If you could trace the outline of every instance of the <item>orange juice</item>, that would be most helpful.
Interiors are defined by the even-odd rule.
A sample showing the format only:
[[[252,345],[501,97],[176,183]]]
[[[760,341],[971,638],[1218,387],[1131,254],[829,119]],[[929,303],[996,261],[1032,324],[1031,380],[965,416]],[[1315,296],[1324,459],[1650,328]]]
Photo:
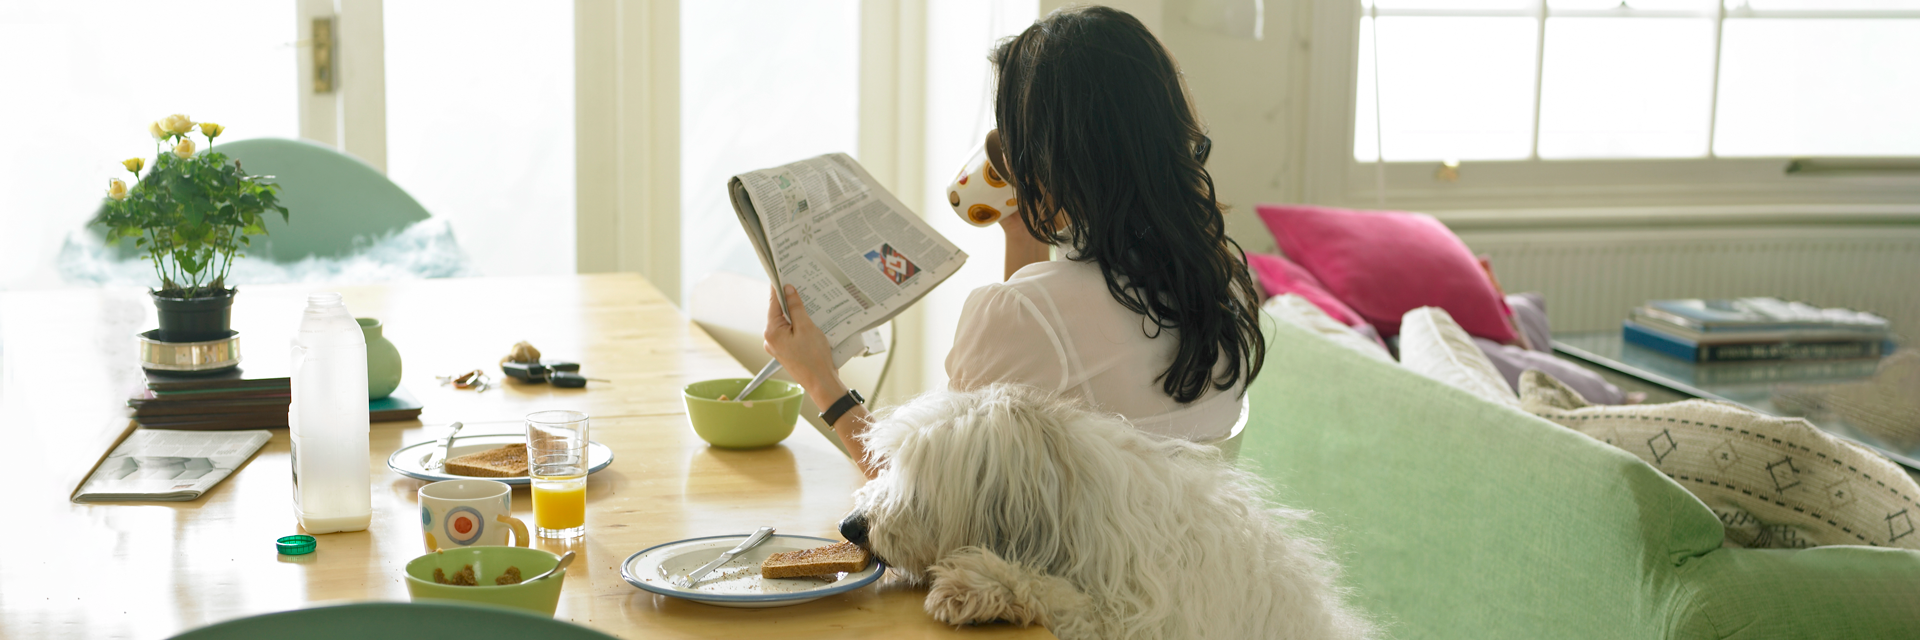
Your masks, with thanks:
[[[584,527],[586,477],[582,476],[565,478],[549,478],[535,477],[532,483],[532,493],[535,524],[538,529],[552,531],[564,531]],[[568,537],[578,534],[570,531]]]

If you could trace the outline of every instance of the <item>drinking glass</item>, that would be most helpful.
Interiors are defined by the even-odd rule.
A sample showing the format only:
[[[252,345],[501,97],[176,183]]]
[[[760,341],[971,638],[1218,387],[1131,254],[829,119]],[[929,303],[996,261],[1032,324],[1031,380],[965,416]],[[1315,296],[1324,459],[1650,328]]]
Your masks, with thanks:
[[[585,532],[585,493],[588,469],[587,451],[589,419],[585,413],[557,410],[532,413],[526,417],[528,455],[536,533],[539,537],[566,539],[582,536]]]

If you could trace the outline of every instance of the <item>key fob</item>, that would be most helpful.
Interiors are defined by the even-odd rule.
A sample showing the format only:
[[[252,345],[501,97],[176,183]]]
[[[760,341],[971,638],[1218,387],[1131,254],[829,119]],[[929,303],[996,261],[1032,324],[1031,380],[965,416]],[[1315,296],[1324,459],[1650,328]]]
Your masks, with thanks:
[[[584,388],[589,380],[578,373],[567,371],[555,371],[549,374],[549,379],[553,386],[564,388]]]
[[[549,371],[578,372],[581,364],[573,362],[543,360],[542,363]]]
[[[528,363],[504,362],[500,366],[504,374],[522,382],[537,383],[546,382],[549,376],[548,369],[540,363]]]

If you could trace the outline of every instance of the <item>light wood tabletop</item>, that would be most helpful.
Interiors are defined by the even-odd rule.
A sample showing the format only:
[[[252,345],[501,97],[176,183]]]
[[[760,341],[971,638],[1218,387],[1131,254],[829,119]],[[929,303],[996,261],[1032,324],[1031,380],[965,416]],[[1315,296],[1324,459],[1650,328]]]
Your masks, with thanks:
[[[420,420],[371,425],[372,525],[366,532],[323,534],[312,556],[279,556],[272,541],[300,531],[292,509],[287,434],[282,428],[252,460],[196,501],[74,504],[67,498],[128,426],[126,399],[142,382],[134,357],[134,333],[155,325],[147,294],[129,289],[0,293],[0,431],[11,452],[18,488],[0,533],[0,638],[161,638],[218,621],[329,602],[408,599],[401,567],[424,551],[416,494],[423,483],[387,469],[386,456],[402,445],[436,439],[453,420],[466,423],[464,434],[522,432],[521,415],[540,409],[574,409],[592,415],[590,438],[614,450],[614,464],[589,478],[587,536],[570,544],[536,540],[535,546],[557,553],[576,551],[556,617],[621,637],[911,638],[990,634],[999,637],[1053,637],[1043,629],[993,625],[955,629],[932,620],[922,609],[924,589],[883,583],[803,605],[757,610],[727,609],[654,595],[625,583],[619,567],[629,555],[655,544],[693,537],[740,533],[771,524],[785,533],[831,537],[863,479],[853,464],[819,433],[803,424],[779,446],[746,452],[712,448],[691,433],[680,397],[680,387],[697,380],[750,375],[644,280],[631,274],[425,280],[375,285],[293,285],[246,287],[237,298],[233,315],[247,362],[283,358],[308,291],[339,290],[356,316],[381,318],[404,359],[403,385],[426,406]],[[434,377],[482,367],[500,378],[496,364],[513,342],[529,340],[548,356],[580,362],[586,376],[611,380],[578,390],[508,383],[483,393],[441,386]],[[531,495],[521,487],[512,496],[514,515],[531,522]]]

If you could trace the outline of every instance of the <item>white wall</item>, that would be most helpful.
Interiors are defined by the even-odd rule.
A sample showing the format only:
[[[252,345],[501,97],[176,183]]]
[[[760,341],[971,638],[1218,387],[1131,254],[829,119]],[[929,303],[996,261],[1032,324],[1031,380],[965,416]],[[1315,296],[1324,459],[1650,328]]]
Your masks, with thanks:
[[[1247,251],[1274,252],[1274,241],[1254,213],[1255,204],[1298,202],[1302,197],[1304,126],[1310,17],[1307,0],[1265,0],[1263,40],[1239,38],[1196,26],[1186,18],[1194,4],[1205,0],[1166,0],[1160,37],[1178,61],[1214,146],[1208,165],[1220,200],[1229,205],[1228,232]]]

